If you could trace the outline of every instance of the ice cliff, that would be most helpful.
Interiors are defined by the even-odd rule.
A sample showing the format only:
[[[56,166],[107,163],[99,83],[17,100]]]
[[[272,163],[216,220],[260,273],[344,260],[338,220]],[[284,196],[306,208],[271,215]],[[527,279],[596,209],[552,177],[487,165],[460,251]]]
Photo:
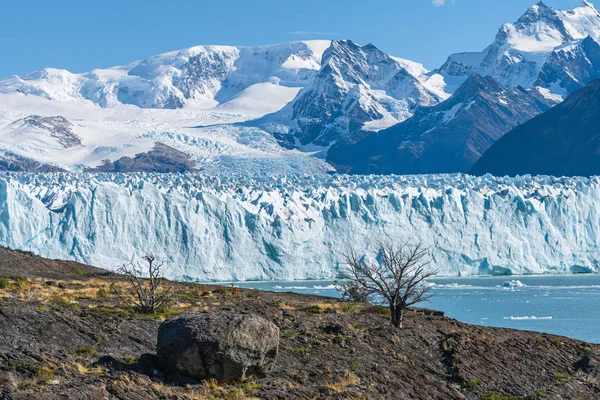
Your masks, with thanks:
[[[411,176],[374,176],[212,177],[199,175],[121,174],[72,174],[48,173],[44,174],[0,174],[0,243],[13,248],[29,250],[46,257],[76,260],[113,270],[136,254],[151,251],[170,262],[170,277],[179,279],[222,280],[313,279],[334,278],[339,267],[339,253],[351,246],[366,252],[380,239],[423,241],[429,246],[433,265],[444,275],[559,273],[599,271],[600,179],[537,177],[501,178],[459,175]]]

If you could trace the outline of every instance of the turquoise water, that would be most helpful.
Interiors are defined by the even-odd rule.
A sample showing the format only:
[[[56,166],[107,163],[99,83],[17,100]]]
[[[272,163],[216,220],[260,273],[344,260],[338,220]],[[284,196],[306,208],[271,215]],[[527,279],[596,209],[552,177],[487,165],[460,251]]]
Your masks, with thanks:
[[[594,343],[600,343],[600,275],[586,275],[565,276],[520,276],[498,277],[454,278],[432,279],[434,298],[421,306],[444,311],[447,316],[467,323],[498,327],[503,327],[551,333],[575,338]],[[331,281],[295,281],[293,282],[249,282],[237,284],[242,287],[281,292],[293,292],[335,297],[340,297]]]

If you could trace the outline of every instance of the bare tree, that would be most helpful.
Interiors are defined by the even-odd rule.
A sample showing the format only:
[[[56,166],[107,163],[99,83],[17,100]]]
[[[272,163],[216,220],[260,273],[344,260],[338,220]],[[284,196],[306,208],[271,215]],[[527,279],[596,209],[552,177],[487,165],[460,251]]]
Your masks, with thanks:
[[[402,328],[404,314],[408,307],[427,300],[431,297],[430,289],[425,280],[435,275],[437,271],[428,269],[430,262],[427,256],[427,249],[420,243],[413,245],[407,244],[379,243],[379,251],[375,261],[368,261],[361,257],[353,250],[343,254],[347,267],[342,273],[342,278],[347,282],[341,289],[342,293],[352,300],[352,297],[366,299],[370,302],[384,304],[388,306],[391,313],[391,323],[398,328]]]
[[[111,285],[112,290],[116,293],[123,302],[138,312],[146,314],[152,314],[164,308],[171,300],[171,293],[172,286],[162,289],[164,280],[163,276],[165,261],[157,261],[154,255],[149,253],[141,258],[146,262],[147,266],[146,272],[148,277],[144,279],[143,275],[135,266],[133,262],[124,265],[116,271],[125,276],[131,285],[135,295],[134,299],[130,300],[119,291],[115,285]]]

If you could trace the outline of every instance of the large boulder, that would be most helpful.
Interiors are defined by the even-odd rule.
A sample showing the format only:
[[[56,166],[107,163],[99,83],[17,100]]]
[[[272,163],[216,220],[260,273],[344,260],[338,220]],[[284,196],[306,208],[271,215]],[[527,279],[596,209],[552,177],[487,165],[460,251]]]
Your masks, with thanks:
[[[268,372],[274,363],[278,352],[279,340],[279,328],[271,322],[255,315],[226,312],[216,313],[197,313],[169,319],[162,323],[159,329],[157,349],[157,353],[160,366],[167,375],[177,373],[198,380],[214,378],[221,382],[238,380],[250,376],[261,376]]]

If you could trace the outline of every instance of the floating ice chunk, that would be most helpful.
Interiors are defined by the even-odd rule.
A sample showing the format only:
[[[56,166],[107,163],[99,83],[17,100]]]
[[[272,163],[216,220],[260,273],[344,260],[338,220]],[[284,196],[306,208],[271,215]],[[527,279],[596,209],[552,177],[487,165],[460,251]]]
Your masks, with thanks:
[[[527,285],[518,280],[510,280],[512,281],[507,281],[502,284],[503,288],[510,289],[514,290],[514,289],[518,288],[522,288],[527,287]]]

